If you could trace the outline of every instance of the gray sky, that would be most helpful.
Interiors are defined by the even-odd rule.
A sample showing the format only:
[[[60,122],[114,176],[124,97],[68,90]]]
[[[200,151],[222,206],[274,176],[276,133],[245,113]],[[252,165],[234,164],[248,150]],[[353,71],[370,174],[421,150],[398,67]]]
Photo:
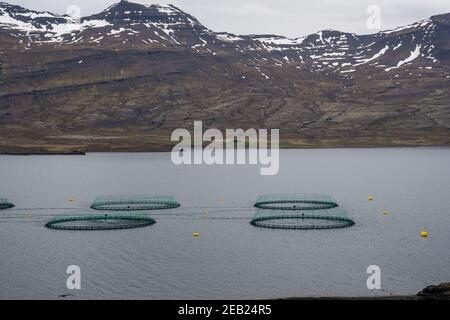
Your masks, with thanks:
[[[366,23],[368,16],[366,10],[371,5],[378,5],[381,9],[381,30],[390,29],[424,19],[436,14],[446,13],[450,12],[450,0],[289,0],[144,0],[135,0],[131,2],[148,4],[153,3],[167,4],[171,3],[199,19],[205,26],[215,31],[225,31],[237,34],[262,34],[266,33],[284,35],[290,37],[298,37],[310,34],[323,29],[333,29],[361,34],[375,33],[367,28]],[[120,0],[0,0],[41,11],[51,11],[57,13],[65,13],[68,5],[78,5],[81,9],[81,15],[85,16],[102,11],[108,6]]]

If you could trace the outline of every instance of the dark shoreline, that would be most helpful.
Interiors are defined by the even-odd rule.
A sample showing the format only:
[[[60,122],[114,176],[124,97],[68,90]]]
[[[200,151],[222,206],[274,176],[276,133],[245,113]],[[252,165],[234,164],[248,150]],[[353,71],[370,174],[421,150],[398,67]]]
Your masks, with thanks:
[[[309,301],[332,300],[389,300],[393,301],[397,300],[430,301],[450,301],[450,282],[446,282],[438,285],[432,285],[428,286],[421,291],[415,295],[392,295],[386,296],[364,297],[294,297],[290,298],[274,299],[277,300],[300,300]]]
[[[23,151],[25,152],[21,152],[17,151],[19,152],[0,152],[0,155],[19,156],[27,156],[46,155],[83,155],[83,156],[87,154],[88,153],[80,151],[62,152],[53,152],[49,151],[37,152],[29,152]]]
[[[307,297],[299,298],[297,297],[293,298],[289,298],[277,299],[277,300],[306,301],[324,301],[341,300],[345,301],[372,300],[377,301],[381,300],[398,301],[409,301],[430,300],[428,299],[423,299],[415,294],[411,296],[394,296],[360,297]],[[435,300],[447,300],[445,299],[432,299]]]
[[[144,150],[100,150],[78,151],[66,151],[68,152],[60,151],[0,151],[0,155],[21,156],[51,155],[86,155],[89,153],[150,153],[171,152],[171,149],[162,148],[162,149],[156,148],[158,149]],[[290,146],[286,147],[280,146],[279,150],[301,150],[324,149],[371,149],[412,148],[450,148],[450,145],[399,145],[359,146],[326,146],[319,145],[315,146],[302,146],[294,147]]]

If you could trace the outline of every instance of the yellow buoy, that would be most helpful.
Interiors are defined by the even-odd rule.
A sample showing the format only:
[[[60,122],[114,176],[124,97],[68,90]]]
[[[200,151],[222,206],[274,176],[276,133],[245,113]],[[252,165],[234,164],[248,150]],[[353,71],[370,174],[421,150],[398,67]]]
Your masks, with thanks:
[[[388,211],[383,211],[383,215],[389,215],[392,213]]]
[[[192,235],[194,236],[192,237],[200,237],[200,233],[196,232],[195,231]]]
[[[69,201],[70,202],[74,202],[76,200],[74,198],[70,198]]]
[[[423,238],[427,238],[428,237],[428,233],[425,229],[421,231],[421,237]]]
[[[369,196],[368,199],[368,201],[373,201],[374,199],[374,197],[373,196]]]

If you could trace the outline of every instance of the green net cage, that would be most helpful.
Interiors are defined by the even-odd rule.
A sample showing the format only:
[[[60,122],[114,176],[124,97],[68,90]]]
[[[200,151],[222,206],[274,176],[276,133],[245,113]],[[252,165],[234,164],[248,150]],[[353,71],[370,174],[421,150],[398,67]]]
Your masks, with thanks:
[[[142,215],[108,215],[86,215],[72,216],[56,218],[47,223],[45,226],[50,229],[58,230],[81,231],[113,230],[118,230],[140,228],[150,226],[156,223],[154,219],[150,217]]]
[[[14,207],[14,203],[13,205],[9,200],[4,198],[0,198],[0,210],[2,210],[9,209]]]
[[[284,210],[314,210],[329,209],[333,208],[338,207],[337,202],[333,200],[330,196],[324,195],[319,195],[315,194],[313,195],[291,194],[274,194],[272,195],[268,195],[260,196],[257,200],[254,206],[261,209]]]
[[[93,209],[98,210],[121,211],[128,211],[151,210],[171,209],[180,207],[180,203],[173,197],[169,196],[149,195],[111,195],[109,196],[103,196],[97,197],[90,207]]]
[[[296,230],[323,229],[334,229],[350,227],[354,225],[354,221],[347,216],[347,211],[339,208],[332,208],[334,209],[312,210],[282,210],[262,209],[258,209],[255,215],[251,220],[251,225],[258,227],[274,229],[292,229]]]

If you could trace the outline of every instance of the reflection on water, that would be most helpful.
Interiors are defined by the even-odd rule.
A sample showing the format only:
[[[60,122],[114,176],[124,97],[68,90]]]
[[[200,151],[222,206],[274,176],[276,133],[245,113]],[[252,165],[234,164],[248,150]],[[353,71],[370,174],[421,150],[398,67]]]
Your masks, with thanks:
[[[204,299],[237,298],[268,298],[302,296],[361,296],[414,293],[427,285],[450,280],[450,257],[448,253],[450,231],[450,148],[420,148],[416,149],[361,149],[283,150],[280,155],[280,173],[275,176],[260,176],[257,166],[173,166],[168,153],[140,154],[90,154],[86,156],[0,156],[0,195],[10,198],[18,207],[0,213],[0,298],[56,298],[62,294],[73,293],[73,298]],[[255,211],[252,206],[258,196],[272,193],[312,193],[329,194],[348,210],[357,225],[346,229],[313,231],[271,230],[255,228],[248,223]],[[141,229],[89,232],[59,231],[45,229],[44,224],[56,216],[85,212],[95,197],[104,194],[154,194],[171,195],[181,202],[182,208],[151,213],[158,224]],[[69,293],[66,287],[66,267],[75,264],[81,266],[82,290]],[[382,269],[382,291],[370,292],[366,289],[367,267],[375,263]],[[423,227],[430,233],[427,239],[419,237]],[[374,201],[368,201],[368,195],[374,196]]]

